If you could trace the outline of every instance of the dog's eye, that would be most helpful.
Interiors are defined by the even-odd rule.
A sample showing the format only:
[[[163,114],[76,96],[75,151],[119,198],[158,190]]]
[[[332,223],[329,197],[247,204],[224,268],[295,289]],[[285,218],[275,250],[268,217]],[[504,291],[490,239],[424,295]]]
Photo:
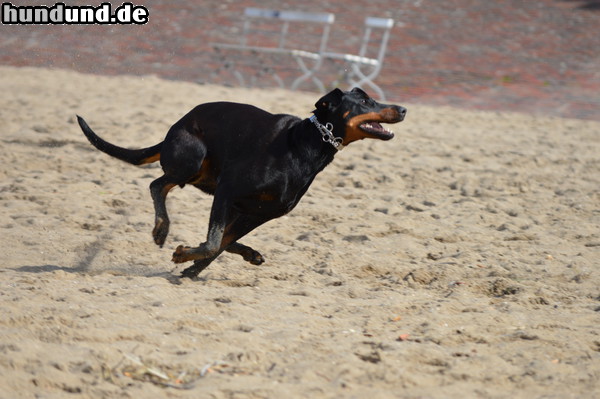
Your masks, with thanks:
[[[360,103],[364,105],[365,104],[367,104],[367,100],[366,99],[362,99],[361,98]]]

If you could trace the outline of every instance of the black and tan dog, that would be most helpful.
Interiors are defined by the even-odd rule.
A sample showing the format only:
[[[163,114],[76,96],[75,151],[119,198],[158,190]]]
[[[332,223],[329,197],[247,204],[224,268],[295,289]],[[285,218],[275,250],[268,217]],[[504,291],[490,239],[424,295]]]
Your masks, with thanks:
[[[170,224],[166,206],[166,195],[176,186],[192,185],[214,196],[209,222],[207,240],[197,247],[179,246],[173,254],[173,263],[193,261],[193,265],[181,272],[183,277],[195,277],[224,251],[239,254],[247,261],[258,266],[265,261],[259,252],[237,241],[257,227],[292,210],[303,196],[317,174],[329,164],[338,150],[354,141],[366,138],[389,140],[394,134],[383,128],[380,123],[396,123],[404,119],[407,110],[401,106],[379,104],[361,90],[356,88],[348,92],[335,89],[319,100],[311,118],[304,119],[284,114],[275,115],[250,105],[224,102],[206,103],[196,107],[172,126],[163,142],[148,148],[133,150],[116,146],[105,141],[95,134],[82,118],[78,116],[79,125],[88,139],[97,149],[136,166],[160,160],[164,175],[152,182],[150,188],[155,210],[155,226],[152,233],[155,243],[162,247],[167,236]]]

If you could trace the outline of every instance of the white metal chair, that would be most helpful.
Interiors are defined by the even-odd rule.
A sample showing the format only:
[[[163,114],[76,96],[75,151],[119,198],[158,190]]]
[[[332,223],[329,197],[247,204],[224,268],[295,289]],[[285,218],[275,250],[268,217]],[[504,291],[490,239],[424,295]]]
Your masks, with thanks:
[[[292,56],[302,73],[292,82],[291,89],[296,89],[302,83],[310,79],[322,93],[326,89],[316,74],[323,62],[322,53],[326,50],[331,26],[335,20],[334,14],[293,11],[284,11],[255,8],[245,8],[243,30],[239,43],[211,43],[212,47],[222,54],[227,51],[256,54]],[[288,35],[290,28],[290,24],[297,24],[300,28],[310,32],[315,30],[309,24],[321,24],[319,46],[307,47],[301,48],[295,44],[291,45]],[[226,70],[230,69],[241,85],[246,87],[246,81],[241,71],[236,66],[236,61],[224,56],[222,60]],[[255,65],[258,69],[271,74],[280,86],[284,88],[284,83],[272,66]],[[280,31],[261,30],[260,23],[270,22],[281,23]],[[262,43],[255,44],[257,36],[271,39],[269,43],[267,39]],[[308,65],[305,59],[311,60],[312,64]]]
[[[345,74],[345,79],[350,87],[359,87],[366,85],[375,91],[382,100],[386,100],[384,92],[378,85],[374,83],[374,79],[378,76],[382,68],[392,27],[394,26],[394,20],[387,18],[367,17],[364,24],[365,28],[359,51],[357,55],[340,53],[326,52],[322,54],[324,58],[328,59],[345,61],[349,68]],[[373,41],[373,30],[381,29],[379,47],[376,53],[376,57],[368,57],[369,47]],[[369,69],[366,73],[364,69]]]

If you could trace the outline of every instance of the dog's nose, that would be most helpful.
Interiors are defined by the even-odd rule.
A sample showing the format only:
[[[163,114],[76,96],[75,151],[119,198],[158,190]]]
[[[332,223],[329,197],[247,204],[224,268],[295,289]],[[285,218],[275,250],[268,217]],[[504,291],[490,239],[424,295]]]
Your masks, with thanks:
[[[405,118],[407,111],[407,109],[403,107],[399,106],[398,107],[398,111],[400,118],[400,120],[403,120]]]

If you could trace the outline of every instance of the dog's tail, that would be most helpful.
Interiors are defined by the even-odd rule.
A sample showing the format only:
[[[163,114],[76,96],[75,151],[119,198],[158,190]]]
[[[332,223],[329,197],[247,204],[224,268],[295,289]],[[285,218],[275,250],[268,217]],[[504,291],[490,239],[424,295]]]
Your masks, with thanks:
[[[92,129],[87,124],[84,119],[77,115],[78,122],[83,132],[93,146],[99,150],[111,156],[134,165],[142,165],[158,161],[160,158],[160,153],[162,146],[162,142],[149,148],[137,149],[127,149],[112,144],[104,140],[94,133]]]

